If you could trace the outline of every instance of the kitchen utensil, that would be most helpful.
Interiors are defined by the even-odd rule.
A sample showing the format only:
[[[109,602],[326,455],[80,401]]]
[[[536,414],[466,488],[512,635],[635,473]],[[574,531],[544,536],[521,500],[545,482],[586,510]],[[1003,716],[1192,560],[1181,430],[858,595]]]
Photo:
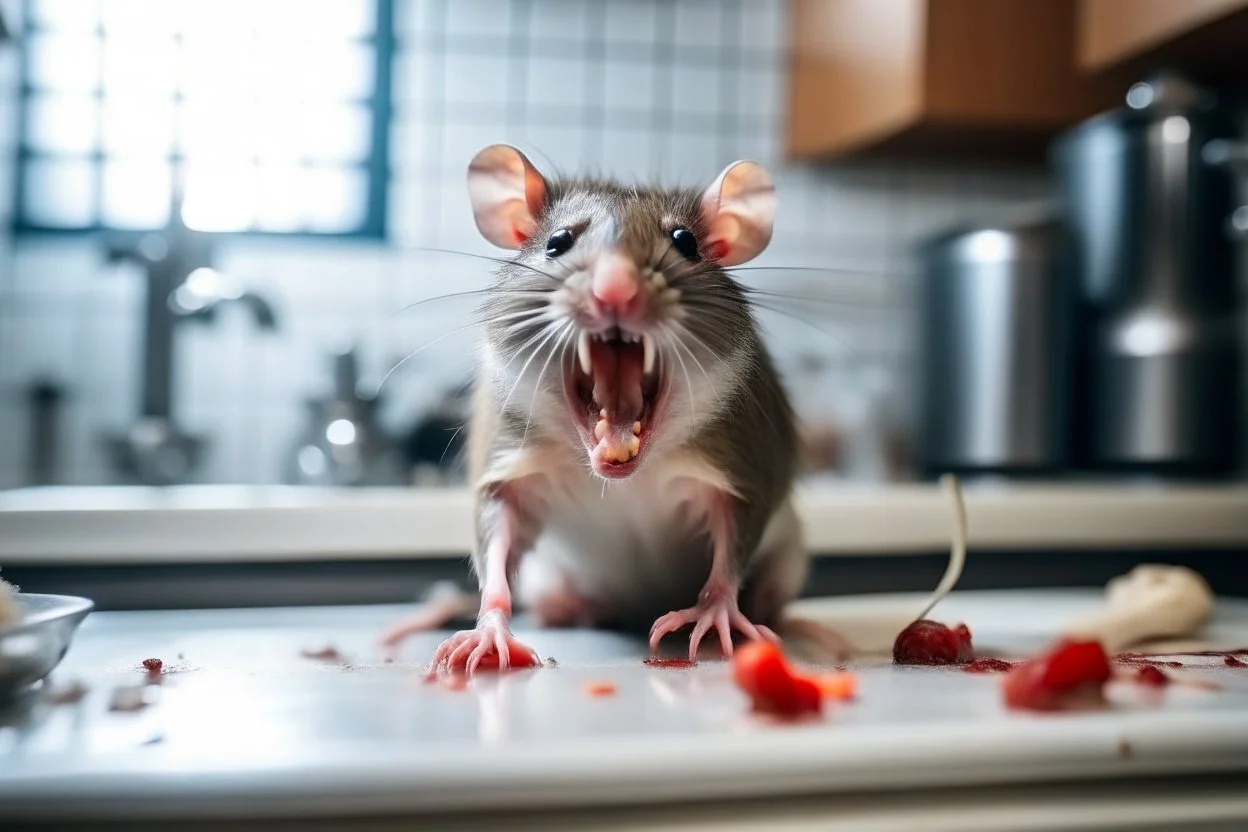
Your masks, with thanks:
[[[22,614],[18,624],[0,628],[0,700],[6,700],[48,676],[66,654],[80,624],[94,608],[94,602],[82,597],[25,593],[17,592],[13,597]]]
[[[1226,222],[1227,234],[1236,242],[1238,250],[1237,263],[1238,302],[1237,309],[1240,356],[1240,428],[1239,439],[1241,476],[1248,476],[1248,308],[1244,305],[1248,294],[1248,139],[1235,142],[1218,140],[1210,143],[1204,147],[1204,159],[1212,165],[1226,169],[1234,176],[1236,184],[1235,208]],[[1248,114],[1243,114],[1241,134],[1248,135]]]
[[[1234,134],[1230,108],[1176,74],[1162,72],[1130,88],[1125,107],[1091,119],[1058,139],[1052,150],[1080,296],[1078,365],[1086,370],[1079,380],[1077,402],[1082,460],[1095,469],[1212,475],[1224,473],[1235,467],[1238,356],[1229,312],[1233,307],[1232,251],[1223,227],[1230,210],[1229,177],[1201,162],[1201,149],[1210,141]]]
[[[306,429],[293,450],[288,465],[288,482],[305,485],[368,486],[397,485],[404,483],[403,469],[396,448],[377,422],[378,399],[360,392],[358,359],[355,349],[349,348],[332,355],[333,386],[330,396],[308,400],[309,419]]]
[[[1071,362],[1068,318],[1070,287],[1060,263],[1057,228],[1051,221],[1040,219],[1009,225],[954,230],[931,239],[922,248],[920,460],[921,473],[930,477],[945,472],[976,473],[1041,473],[1060,469],[1067,461],[1066,390]]]
[[[61,440],[61,420],[65,397],[65,388],[59,383],[49,378],[38,378],[31,383],[27,391],[30,420],[27,465],[27,480],[29,485],[38,486],[53,485],[58,479],[59,455]]]

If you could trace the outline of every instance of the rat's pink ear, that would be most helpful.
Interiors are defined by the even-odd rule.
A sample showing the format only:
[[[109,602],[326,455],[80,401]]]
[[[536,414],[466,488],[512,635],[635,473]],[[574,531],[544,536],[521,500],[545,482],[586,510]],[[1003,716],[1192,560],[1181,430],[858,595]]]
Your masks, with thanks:
[[[724,266],[737,265],[748,261],[759,255],[770,242],[777,200],[774,185],[768,173],[758,164],[750,161],[738,161],[728,166],[703,194],[701,208],[707,232],[706,247],[712,258]]]
[[[508,145],[488,146],[474,157],[468,168],[467,184],[476,224],[483,236],[492,243],[502,248],[517,249],[530,237],[537,225],[537,218],[545,207],[548,187],[542,175],[520,151]]]

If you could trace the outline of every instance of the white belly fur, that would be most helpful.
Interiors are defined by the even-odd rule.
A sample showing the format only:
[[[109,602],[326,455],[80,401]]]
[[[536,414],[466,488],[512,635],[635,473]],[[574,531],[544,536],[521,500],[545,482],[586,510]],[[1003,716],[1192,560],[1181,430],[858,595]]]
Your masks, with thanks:
[[[528,607],[545,594],[570,590],[587,600],[599,615],[626,626],[647,627],[659,614],[693,605],[710,572],[711,552],[706,520],[713,498],[731,489],[720,473],[690,454],[677,452],[651,462],[629,480],[605,484],[581,468],[549,465],[550,459],[511,460],[532,475],[524,485],[540,489],[545,502],[544,521],[533,549],[521,558],[516,592],[520,605]],[[805,564],[796,514],[787,502],[771,521],[760,547],[760,553],[780,555],[800,587]]]

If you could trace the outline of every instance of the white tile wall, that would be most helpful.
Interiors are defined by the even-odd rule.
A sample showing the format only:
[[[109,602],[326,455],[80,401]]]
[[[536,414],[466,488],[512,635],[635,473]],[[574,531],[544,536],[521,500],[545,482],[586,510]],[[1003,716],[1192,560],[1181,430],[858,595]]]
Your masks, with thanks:
[[[405,306],[436,295],[479,288],[489,276],[487,262],[414,250],[418,245],[497,255],[475,232],[462,181],[470,155],[488,142],[513,141],[541,165],[548,158],[570,172],[592,166],[628,178],[706,181],[733,158],[753,157],[774,169],[782,200],[774,244],[754,266],[817,267],[823,271],[755,271],[747,282],[767,290],[833,298],[838,304],[768,297],[760,316],[786,369],[804,352],[831,359],[834,374],[797,392],[802,407],[845,414],[863,411],[861,391],[873,383],[888,391],[887,411],[908,413],[910,265],[906,249],[917,236],[1045,194],[1045,180],[1035,173],[972,173],[893,166],[797,167],[780,160],[787,20],[783,0],[612,0],[601,5],[558,0],[398,0],[388,244],[237,242],[222,247],[219,266],[245,279],[277,305],[280,332],[260,334],[240,315],[226,315],[213,327],[188,326],[179,338],[177,411],[187,426],[211,439],[202,480],[262,482],[277,480],[303,418],[304,398],[323,392],[329,381],[328,351],[345,339],[357,339],[373,384],[405,354],[430,344],[386,381],[386,424],[405,428],[437,392],[458,383],[470,369],[472,339],[472,298]],[[21,240],[14,246],[5,231],[0,246],[0,487],[22,483],[25,412],[21,389],[36,372],[53,372],[70,388],[63,472],[70,483],[102,482],[111,477],[98,436],[126,425],[138,402],[140,279],[131,269],[104,270],[98,250],[84,240]],[[0,49],[0,142],[0,193],[12,192],[12,128],[3,124],[15,111],[15,51]],[[0,199],[4,229],[11,200]]]

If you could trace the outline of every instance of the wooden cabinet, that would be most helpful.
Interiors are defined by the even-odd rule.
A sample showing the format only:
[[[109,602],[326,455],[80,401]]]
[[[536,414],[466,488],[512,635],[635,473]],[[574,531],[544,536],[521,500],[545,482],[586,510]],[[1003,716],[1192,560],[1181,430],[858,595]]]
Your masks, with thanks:
[[[1039,160],[1054,135],[1098,112],[1121,105],[1128,87],[1161,65],[1180,70],[1205,85],[1240,87],[1248,72],[1248,0],[791,0],[791,62],[789,78],[787,154],[795,160],[826,160],[875,155],[984,159],[998,157]]]
[[[1200,50],[1207,54],[1226,41],[1228,47],[1242,53],[1248,45],[1243,38],[1248,17],[1248,0],[1079,0],[1076,54],[1079,66],[1085,70],[1098,71],[1140,59],[1176,57],[1183,52]]]

